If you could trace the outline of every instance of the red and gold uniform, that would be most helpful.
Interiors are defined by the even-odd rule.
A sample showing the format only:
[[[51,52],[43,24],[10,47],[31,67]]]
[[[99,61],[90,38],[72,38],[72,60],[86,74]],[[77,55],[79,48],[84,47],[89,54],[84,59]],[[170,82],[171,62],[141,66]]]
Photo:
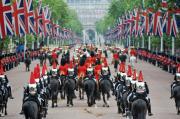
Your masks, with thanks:
[[[78,66],[78,78],[82,77],[83,79],[86,75],[86,72],[87,68],[84,64],[83,66]]]
[[[68,72],[68,65],[66,64],[64,65],[62,67],[62,64],[59,68],[59,72],[61,76],[62,75],[67,76]]]
[[[96,65],[94,69],[95,77],[96,80],[99,80],[100,75],[102,67],[102,65],[100,64],[98,65]]]

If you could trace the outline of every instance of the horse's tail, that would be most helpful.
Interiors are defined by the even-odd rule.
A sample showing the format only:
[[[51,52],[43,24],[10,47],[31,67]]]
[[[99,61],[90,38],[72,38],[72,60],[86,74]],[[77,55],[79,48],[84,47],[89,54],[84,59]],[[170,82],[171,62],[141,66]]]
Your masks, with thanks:
[[[50,82],[52,83],[50,84],[51,86],[50,85],[51,91],[51,93],[52,99],[56,99],[58,94],[58,84],[59,82],[55,80]]]
[[[72,95],[74,93],[75,85],[75,83],[73,79],[68,79],[67,81],[66,79],[65,86],[65,90],[68,96],[69,94],[69,96]]]
[[[90,94],[88,83],[85,83],[84,85],[84,89],[87,95],[91,95]]]
[[[108,94],[109,93],[110,93],[111,88],[111,84],[110,84],[109,80],[105,80],[101,81],[101,84],[100,85],[102,93]]]
[[[38,117],[38,104],[37,106],[36,102],[32,101],[28,101],[24,103],[23,106],[23,111],[26,118],[37,119]]]
[[[147,105],[145,101],[141,99],[139,99],[135,101],[132,103],[132,115],[134,119],[145,119],[146,117],[147,109]]]

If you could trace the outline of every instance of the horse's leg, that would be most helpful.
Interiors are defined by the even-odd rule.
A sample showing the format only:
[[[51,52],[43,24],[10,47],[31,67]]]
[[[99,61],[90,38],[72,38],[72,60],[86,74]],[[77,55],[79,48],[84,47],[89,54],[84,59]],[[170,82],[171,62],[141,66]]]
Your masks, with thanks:
[[[54,100],[52,96],[52,108],[54,108]]]
[[[57,99],[58,101],[58,94],[56,97],[56,107],[58,107]]]
[[[104,103],[103,106],[104,108],[107,104],[105,97],[105,95],[106,94],[102,93]]]
[[[7,102],[6,100],[5,107],[5,115],[7,115]]]
[[[69,107],[69,96],[67,96],[67,107]]]
[[[84,99],[84,91],[82,87],[82,99]]]
[[[73,97],[71,95],[70,99],[70,103],[72,107],[73,105]]]
[[[111,94],[107,93],[107,105],[105,106],[109,107],[109,99],[110,95]]]
[[[79,86],[79,97],[81,101],[81,88]]]
[[[90,98],[91,97],[87,96],[87,101],[89,108],[91,106],[90,102]]]

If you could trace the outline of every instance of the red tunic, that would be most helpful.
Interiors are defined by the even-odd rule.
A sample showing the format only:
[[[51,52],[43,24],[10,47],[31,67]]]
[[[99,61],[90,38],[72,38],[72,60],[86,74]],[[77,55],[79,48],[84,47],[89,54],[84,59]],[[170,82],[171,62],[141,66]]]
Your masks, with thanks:
[[[57,54],[54,52],[52,52],[52,57],[53,59],[57,59]]]
[[[81,77],[85,77],[86,75],[86,71],[87,69],[85,65],[81,66],[78,66],[78,78]]]
[[[59,71],[60,75],[64,75],[67,76],[68,72],[68,65],[67,64],[63,66],[62,65],[59,67]]]
[[[118,53],[114,53],[113,56],[114,60],[118,60],[119,58],[119,57]]]
[[[95,77],[96,80],[99,80],[100,72],[101,74],[102,65],[96,65],[94,69]]]

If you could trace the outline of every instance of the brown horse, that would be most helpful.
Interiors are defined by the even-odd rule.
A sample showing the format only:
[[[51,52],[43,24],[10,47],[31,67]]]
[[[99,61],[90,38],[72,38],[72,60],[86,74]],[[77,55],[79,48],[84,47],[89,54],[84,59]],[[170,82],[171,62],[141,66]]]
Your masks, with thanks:
[[[83,78],[82,76],[78,78],[78,84],[79,96],[80,100],[84,99],[84,83],[83,85],[84,81],[83,82],[84,78],[84,76]]]

